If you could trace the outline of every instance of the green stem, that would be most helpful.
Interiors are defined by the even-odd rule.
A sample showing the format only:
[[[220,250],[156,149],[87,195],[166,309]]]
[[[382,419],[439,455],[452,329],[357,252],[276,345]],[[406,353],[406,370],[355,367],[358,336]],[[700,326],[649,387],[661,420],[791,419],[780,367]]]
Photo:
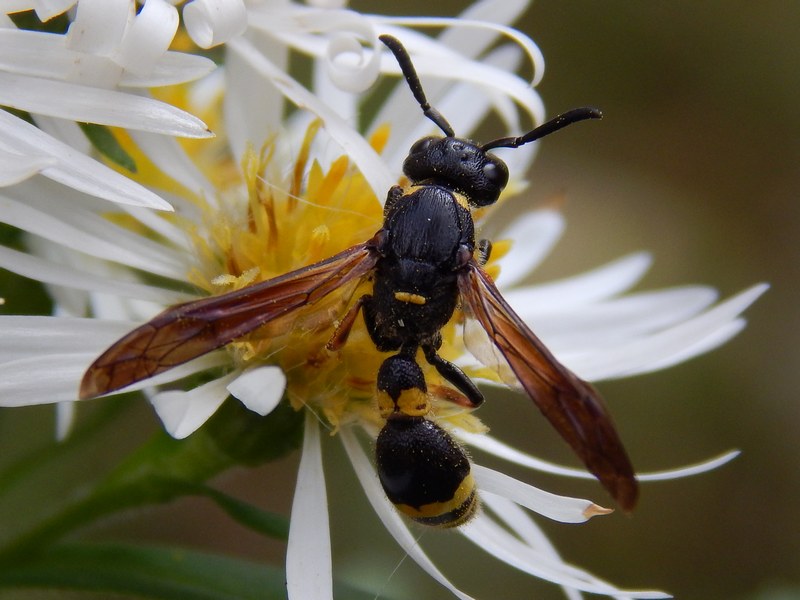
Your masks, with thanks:
[[[131,508],[167,502],[178,497],[196,493],[198,484],[236,464],[254,465],[272,460],[295,448],[300,438],[302,416],[283,404],[266,417],[261,417],[244,408],[236,401],[229,400],[203,428],[185,440],[176,440],[161,432],[130,456],[92,490],[62,507],[59,511],[10,542],[5,548],[0,548],[0,564],[25,558],[40,551],[72,531],[112,514]]]

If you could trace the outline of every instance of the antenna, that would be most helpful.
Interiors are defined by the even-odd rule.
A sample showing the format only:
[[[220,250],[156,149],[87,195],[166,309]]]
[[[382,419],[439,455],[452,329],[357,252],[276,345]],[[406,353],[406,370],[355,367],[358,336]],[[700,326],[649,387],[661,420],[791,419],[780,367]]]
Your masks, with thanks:
[[[380,41],[384,43],[387,47],[394,55],[407,82],[413,94],[423,111],[424,115],[432,121],[442,130],[446,137],[455,137],[453,129],[444,117],[434,108],[429,104],[424,93],[419,77],[414,67],[409,54],[406,49],[398,39],[388,34],[379,36]]]
[[[481,146],[481,150],[486,151],[496,148],[506,147],[507,148],[516,148],[539,139],[574,123],[589,119],[602,119],[602,113],[599,109],[590,107],[583,107],[570,110],[550,120],[521,136],[501,138],[487,143]]]

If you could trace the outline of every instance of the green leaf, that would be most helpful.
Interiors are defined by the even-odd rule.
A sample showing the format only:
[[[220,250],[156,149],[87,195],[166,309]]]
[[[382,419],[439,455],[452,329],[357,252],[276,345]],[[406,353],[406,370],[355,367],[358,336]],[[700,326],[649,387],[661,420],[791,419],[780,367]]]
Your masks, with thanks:
[[[235,498],[220,491],[204,485],[194,486],[197,493],[205,496],[213,501],[233,519],[240,524],[265,536],[284,540],[288,540],[289,526],[289,519],[282,515],[263,510],[258,507]]]
[[[120,544],[73,543],[56,546],[50,551],[35,558],[0,568],[0,588],[54,588],[122,593],[163,600],[247,600],[285,598],[285,576],[282,570],[266,565],[191,550]]]
[[[266,600],[286,598],[284,571],[273,566],[187,549],[128,544],[90,543],[60,544],[47,552],[30,559],[0,566],[0,590],[27,588],[40,589],[52,589],[123,594],[156,600]],[[335,597],[351,600],[374,600],[377,591],[358,589],[338,581],[334,586]],[[383,592],[380,597],[391,598]]]
[[[122,147],[110,129],[103,125],[88,123],[78,123],[81,129],[92,144],[100,153],[113,162],[133,173],[136,173],[137,169],[135,161]]]

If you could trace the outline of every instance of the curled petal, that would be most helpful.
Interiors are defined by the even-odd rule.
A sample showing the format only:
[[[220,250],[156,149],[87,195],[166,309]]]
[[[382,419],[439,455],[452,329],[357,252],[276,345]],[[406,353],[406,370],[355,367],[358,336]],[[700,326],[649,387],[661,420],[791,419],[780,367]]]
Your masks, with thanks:
[[[326,72],[333,82],[341,89],[355,93],[363,92],[373,84],[378,77],[380,62],[380,53],[375,51],[365,52],[361,44],[353,36],[340,33],[332,37],[328,46],[325,64]],[[374,32],[370,27],[368,34],[372,35],[370,41],[373,49],[377,43]]]
[[[183,7],[183,18],[187,31],[194,42],[202,48],[209,48],[229,41],[244,32],[247,26],[247,10],[242,0],[194,0]]]
[[[110,56],[115,52],[130,22],[134,17],[134,3],[127,0],[82,0],[78,3],[75,17],[71,24],[67,34],[67,44],[71,49],[99,56]]]
[[[145,75],[153,69],[163,54],[167,51],[178,28],[179,20],[176,8],[163,0],[147,0],[139,13],[128,28],[116,53],[115,61],[129,71],[138,75]]]

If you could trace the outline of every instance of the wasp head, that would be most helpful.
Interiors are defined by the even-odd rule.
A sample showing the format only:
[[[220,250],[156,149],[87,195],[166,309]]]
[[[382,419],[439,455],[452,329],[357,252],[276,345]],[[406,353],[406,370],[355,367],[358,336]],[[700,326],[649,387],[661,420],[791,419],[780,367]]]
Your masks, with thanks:
[[[508,181],[509,174],[505,163],[469,140],[455,137],[438,137],[433,136],[420,139],[412,146],[403,166],[404,173],[414,183],[426,182],[439,184],[464,194],[470,204],[475,207],[487,206],[496,202]]]

